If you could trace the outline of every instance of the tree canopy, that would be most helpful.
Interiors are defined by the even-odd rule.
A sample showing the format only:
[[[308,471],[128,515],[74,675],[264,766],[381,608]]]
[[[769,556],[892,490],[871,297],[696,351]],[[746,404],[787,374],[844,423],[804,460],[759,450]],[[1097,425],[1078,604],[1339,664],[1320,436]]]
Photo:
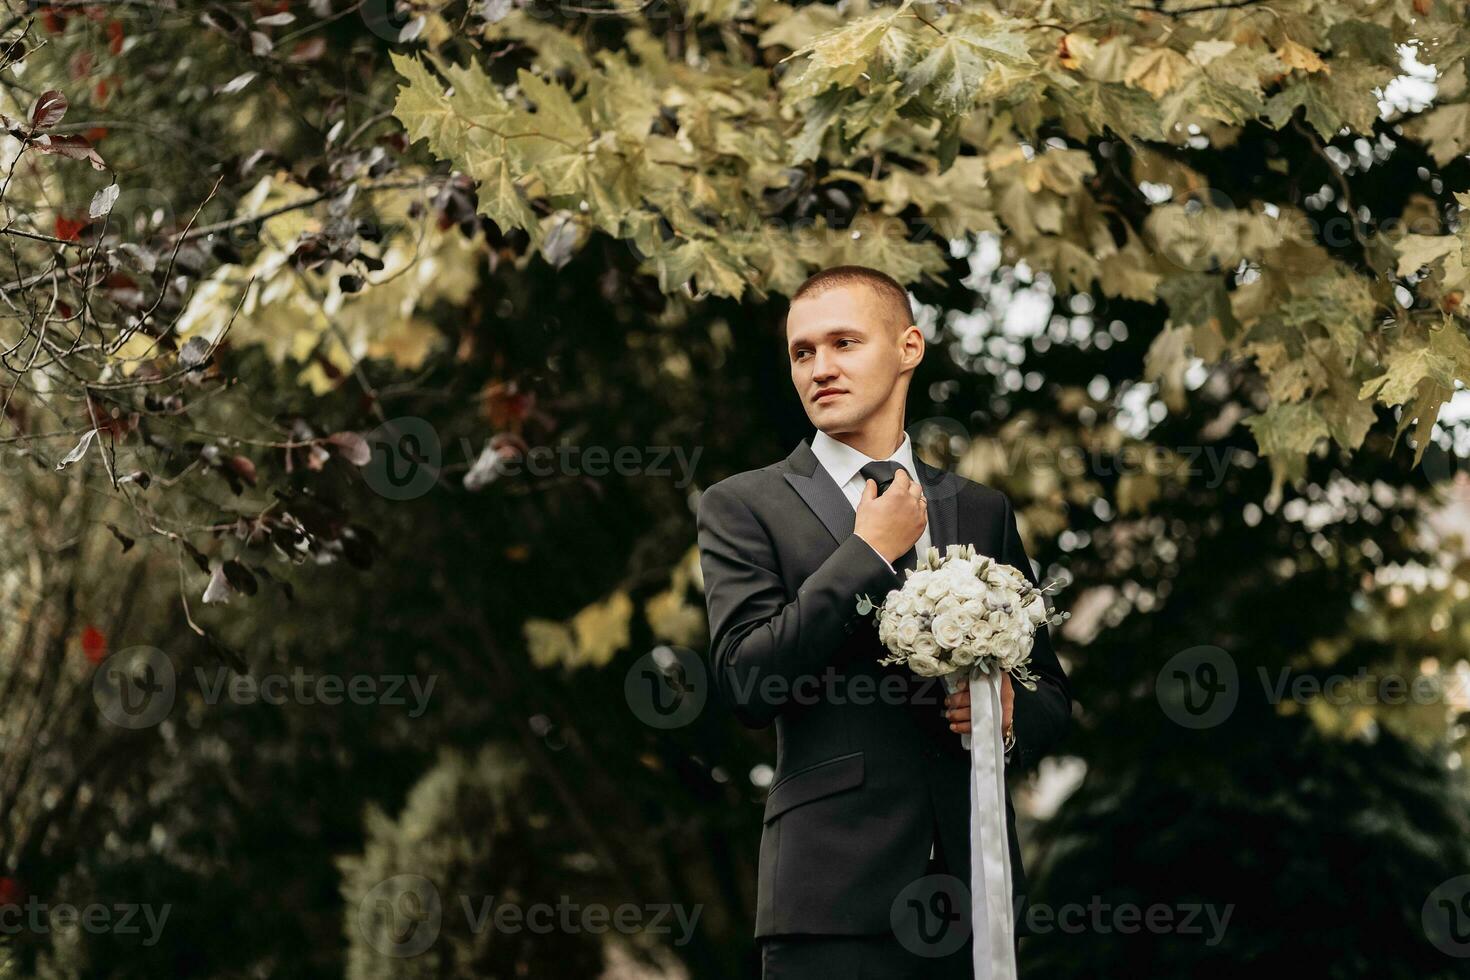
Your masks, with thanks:
[[[433,877],[444,896],[568,892],[587,902],[678,902],[704,910],[690,942],[636,934],[616,954],[584,935],[559,960],[544,947],[451,928],[411,969],[464,977],[617,961],[710,979],[748,975],[760,808],[775,756],[771,734],[746,731],[696,695],[706,631],[692,516],[702,486],[782,457],[811,428],[791,393],[779,332],[786,298],[811,271],[847,262],[879,267],[908,286],[929,350],[910,390],[908,428],[923,456],[1010,495],[1030,554],[1073,615],[1055,639],[1078,697],[1073,733],[1040,773],[1014,773],[1028,872],[1042,902],[1235,903],[1220,945],[1155,932],[1036,936],[1023,947],[1023,967],[1059,974],[1195,976],[1315,962],[1327,976],[1452,977],[1457,963],[1425,938],[1421,908],[1438,884],[1470,868],[1467,416],[1470,120],[1465,5],[1442,0],[795,4],[750,0],[630,3],[136,0],[6,7],[0,29],[0,857],[0,898],[173,904],[161,942],[77,931],[0,936],[16,976],[376,976],[395,971],[359,914],[397,874]],[[438,677],[425,708],[220,699],[218,678],[259,679],[303,669],[318,677]],[[159,650],[178,686],[158,723],[129,730],[93,709],[122,653]],[[1162,707],[1179,659],[1208,647],[1235,671],[1239,704],[1215,726],[1184,728]],[[1349,676],[1433,681],[1429,702],[1291,694]],[[626,685],[653,672],[693,709],[690,723],[661,729],[640,716]]]

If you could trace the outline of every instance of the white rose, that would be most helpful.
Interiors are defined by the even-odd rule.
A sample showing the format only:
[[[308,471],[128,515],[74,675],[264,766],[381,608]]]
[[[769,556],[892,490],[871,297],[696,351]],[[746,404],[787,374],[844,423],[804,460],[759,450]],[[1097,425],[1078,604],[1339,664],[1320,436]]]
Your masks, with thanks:
[[[941,648],[932,633],[922,631],[913,644],[913,650],[916,655],[921,655],[938,659],[941,654]]]
[[[913,649],[915,642],[922,632],[922,628],[918,617],[913,615],[905,615],[900,618],[895,630],[894,636],[898,644],[905,649]]]
[[[998,656],[1004,666],[1011,667],[1023,662],[1029,654],[1032,644],[1032,638],[1023,625],[1016,624],[997,636],[996,641],[999,652]]]
[[[1037,594],[1025,605],[1024,610],[1031,623],[1036,626],[1040,626],[1045,620],[1047,615],[1044,601],[1041,595]]]
[[[987,645],[987,653],[1001,663],[1003,666],[1014,661],[1016,655],[1014,642],[1004,634],[997,634]]]
[[[937,613],[931,625],[932,634],[940,647],[952,650],[966,640],[969,626],[965,621],[963,614],[956,610]]]
[[[936,676],[944,671],[942,666],[936,658],[922,654],[913,654],[907,661],[909,668],[921,676]]]
[[[981,597],[985,591],[985,586],[979,579],[972,574],[968,574],[961,577],[952,584],[951,593],[961,600],[975,599]]]
[[[949,615],[957,621],[960,638],[959,643],[969,642],[972,636],[972,632],[977,622],[976,617],[960,605],[949,611]]]
[[[1019,592],[1028,586],[1029,582],[1020,571],[1012,566],[998,566],[1000,570],[999,582],[1007,588]]]

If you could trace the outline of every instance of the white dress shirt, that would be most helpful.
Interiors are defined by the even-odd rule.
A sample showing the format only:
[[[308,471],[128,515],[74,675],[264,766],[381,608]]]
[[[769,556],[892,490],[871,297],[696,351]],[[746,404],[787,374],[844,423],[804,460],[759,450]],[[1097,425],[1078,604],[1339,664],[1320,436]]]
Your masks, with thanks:
[[[874,460],[862,452],[839,441],[818,429],[810,445],[819,462],[842,490],[855,511],[862,496],[866,480],[861,474],[861,468]],[[906,431],[899,447],[887,459],[901,464],[912,479],[917,480],[918,476],[914,463],[910,436]],[[925,526],[915,544],[916,555],[923,555],[931,541],[927,516]],[[931,842],[931,859],[935,853],[934,846]]]
[[[861,498],[866,478],[861,475],[860,469],[869,463],[878,461],[834,438],[819,429],[812,440],[811,447],[819,462],[842,490],[855,511]],[[887,459],[901,464],[912,479],[917,481],[918,475],[914,464],[910,436],[906,431],[899,447]],[[927,515],[925,526],[915,544],[916,555],[922,556],[931,544]]]

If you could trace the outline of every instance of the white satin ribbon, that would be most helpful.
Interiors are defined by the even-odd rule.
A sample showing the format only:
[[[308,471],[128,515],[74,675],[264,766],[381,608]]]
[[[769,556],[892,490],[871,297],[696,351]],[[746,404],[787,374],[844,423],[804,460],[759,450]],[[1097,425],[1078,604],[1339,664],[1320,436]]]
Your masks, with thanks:
[[[974,980],[1016,980],[1012,887],[1005,804],[1004,751],[1001,724],[1001,672],[996,668],[987,673],[972,668],[970,679],[972,732],[981,734],[981,739],[962,734],[962,744],[971,751],[970,808],[970,852]],[[955,682],[954,675],[945,675],[946,687],[953,693]]]

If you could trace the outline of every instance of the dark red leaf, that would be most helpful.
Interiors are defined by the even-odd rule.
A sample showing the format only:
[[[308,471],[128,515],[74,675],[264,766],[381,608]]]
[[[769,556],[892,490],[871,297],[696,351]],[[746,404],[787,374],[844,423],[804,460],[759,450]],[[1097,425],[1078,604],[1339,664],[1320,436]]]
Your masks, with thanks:
[[[133,547],[135,543],[134,539],[125,534],[114,524],[108,523],[107,527],[122,546],[122,552],[125,553]]]
[[[257,482],[257,474],[255,465],[252,460],[242,455],[235,455],[228,458],[226,464],[232,472],[251,486],[255,486]]]
[[[326,44],[324,39],[320,37],[315,37],[299,42],[293,49],[287,60],[296,63],[301,63],[315,61],[321,58],[326,52]]]
[[[54,231],[55,237],[67,241],[79,241],[81,231],[88,227],[91,221],[83,220],[72,220],[58,214],[55,219]]]
[[[24,901],[25,891],[18,879],[11,877],[0,877],[0,907],[11,905],[18,905]]]
[[[361,467],[366,466],[372,461],[372,449],[365,438],[358,433],[345,431],[332,434],[327,440],[343,458],[354,465]]]
[[[258,589],[257,579],[239,560],[231,560],[224,563],[223,570],[225,576],[230,585],[237,591],[246,595],[255,595]]]
[[[88,161],[96,171],[106,170],[105,163],[87,138],[73,135],[47,135],[40,138],[30,145],[44,153],[53,154],[75,159]]]
[[[191,543],[186,540],[180,539],[182,545],[191,558],[204,574],[208,575],[211,574],[211,570],[209,561],[206,555]]]
[[[98,664],[107,657],[107,640],[105,635],[94,626],[89,625],[83,631],[81,637],[81,646],[84,654],[91,663]]]
[[[67,111],[68,103],[64,94],[57,90],[47,90],[40,95],[32,109],[30,116],[30,124],[35,129],[44,129],[59,123]]]

